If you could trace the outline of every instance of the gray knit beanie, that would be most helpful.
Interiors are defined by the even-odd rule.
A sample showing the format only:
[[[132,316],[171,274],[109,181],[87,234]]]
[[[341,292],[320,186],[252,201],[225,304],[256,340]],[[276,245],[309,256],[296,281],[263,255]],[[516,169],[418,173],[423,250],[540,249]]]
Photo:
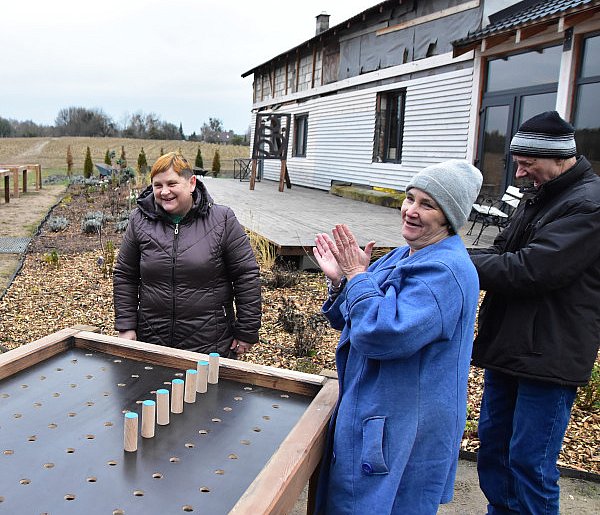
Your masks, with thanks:
[[[470,213],[473,204],[478,196],[483,180],[481,172],[474,166],[463,160],[449,160],[426,167],[413,177],[406,187],[407,192],[412,188],[416,188],[426,193],[432,197],[442,210],[455,233],[464,225]]]

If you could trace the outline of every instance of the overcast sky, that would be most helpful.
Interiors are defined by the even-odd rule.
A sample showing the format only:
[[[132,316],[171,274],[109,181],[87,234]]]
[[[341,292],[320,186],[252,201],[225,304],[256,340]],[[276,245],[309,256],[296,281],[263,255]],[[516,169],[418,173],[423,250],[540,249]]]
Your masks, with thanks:
[[[209,117],[221,118],[225,128],[243,134],[249,125],[252,96],[252,76],[242,79],[241,74],[314,36],[316,16],[323,11],[330,15],[330,27],[338,24],[379,2],[375,0],[259,0],[255,2],[223,0],[0,0],[0,117],[53,125],[60,109],[72,106],[101,109],[119,125],[134,112],[155,113],[164,121],[182,125],[186,134],[197,133]]]

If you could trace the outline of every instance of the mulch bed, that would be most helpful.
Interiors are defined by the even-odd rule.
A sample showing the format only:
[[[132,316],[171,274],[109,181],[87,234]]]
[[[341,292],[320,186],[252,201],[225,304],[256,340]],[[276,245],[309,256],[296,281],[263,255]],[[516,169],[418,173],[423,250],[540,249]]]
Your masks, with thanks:
[[[85,235],[81,229],[81,221],[86,213],[100,210],[107,214],[125,205],[121,199],[117,207],[113,193],[87,189],[81,186],[71,186],[64,201],[55,207],[51,215],[64,217],[70,222],[65,231],[53,233],[42,226],[39,234],[32,239],[21,270],[0,302],[0,344],[7,348],[14,348],[69,326],[84,324],[97,326],[103,334],[115,335],[112,293],[112,278],[98,262],[103,254],[99,234]],[[320,307],[326,296],[325,284],[320,274],[282,269],[263,271],[263,324],[260,334],[260,342],[244,359],[254,363],[315,373],[325,369],[335,369],[335,348],[339,334],[325,324],[319,314]],[[600,475],[600,413],[584,411],[575,406],[559,462],[563,466]],[[482,371],[472,367],[469,382],[469,403],[467,429],[461,447],[465,451],[477,451],[476,426],[482,387]],[[111,240],[118,249],[123,235],[114,231],[114,222],[108,222],[102,232],[102,245]]]

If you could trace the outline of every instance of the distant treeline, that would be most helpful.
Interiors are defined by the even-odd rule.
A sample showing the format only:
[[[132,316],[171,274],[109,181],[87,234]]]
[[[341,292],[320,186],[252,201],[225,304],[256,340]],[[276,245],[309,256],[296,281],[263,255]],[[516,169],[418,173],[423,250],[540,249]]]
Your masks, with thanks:
[[[41,125],[29,120],[21,121],[0,117],[0,137],[58,137],[63,136],[80,137],[117,137],[147,139],[204,141],[210,143],[217,143],[243,145],[248,145],[250,131],[243,135],[239,135],[230,130],[224,130],[222,120],[210,117],[208,123],[203,124],[198,135],[194,132],[186,136],[181,123],[177,125],[162,120],[154,113],[145,114],[140,112],[130,115],[121,128],[100,109],[91,109],[80,107],[68,107],[60,110],[53,125]]]

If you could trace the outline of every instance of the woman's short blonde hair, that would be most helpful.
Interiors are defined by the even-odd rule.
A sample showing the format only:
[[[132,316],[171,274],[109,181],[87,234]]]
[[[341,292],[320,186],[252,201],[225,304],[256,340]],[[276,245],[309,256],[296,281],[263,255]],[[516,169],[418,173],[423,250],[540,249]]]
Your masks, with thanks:
[[[188,162],[183,156],[183,155],[177,152],[169,152],[159,157],[152,167],[150,175],[151,180],[156,175],[164,172],[168,170],[172,167],[174,171],[178,174],[188,178],[192,176],[193,172],[192,168]]]

